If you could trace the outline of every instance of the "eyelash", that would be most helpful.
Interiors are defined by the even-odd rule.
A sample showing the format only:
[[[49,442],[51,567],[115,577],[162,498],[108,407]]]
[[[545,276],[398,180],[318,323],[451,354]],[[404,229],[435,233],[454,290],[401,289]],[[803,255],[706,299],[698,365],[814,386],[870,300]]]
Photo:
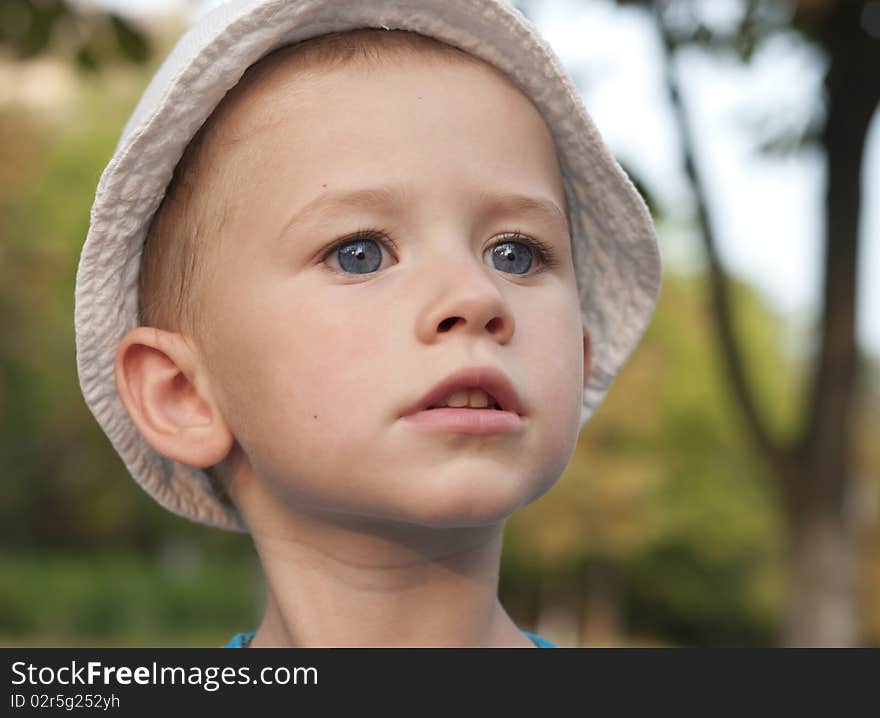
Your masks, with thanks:
[[[556,251],[545,243],[516,229],[503,235],[492,247],[511,241],[515,241],[531,248],[537,255],[540,261],[541,267],[529,275],[511,275],[522,277],[533,276],[538,273],[556,268],[559,263]],[[377,228],[364,228],[356,231],[331,244],[321,258],[324,263],[338,248],[359,240],[368,239],[377,239],[387,249],[392,248],[399,252],[399,245],[389,231]]]

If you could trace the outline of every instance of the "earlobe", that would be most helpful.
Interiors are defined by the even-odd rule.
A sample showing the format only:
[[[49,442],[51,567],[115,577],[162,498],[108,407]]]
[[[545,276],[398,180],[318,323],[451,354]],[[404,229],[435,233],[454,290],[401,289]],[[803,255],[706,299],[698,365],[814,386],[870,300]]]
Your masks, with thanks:
[[[233,446],[234,439],[211,394],[207,380],[201,375],[197,356],[181,335],[149,327],[137,327],[125,335],[117,351],[115,363],[116,386],[121,399],[137,429],[148,443],[162,455],[185,464],[198,467],[212,466],[223,460]]]

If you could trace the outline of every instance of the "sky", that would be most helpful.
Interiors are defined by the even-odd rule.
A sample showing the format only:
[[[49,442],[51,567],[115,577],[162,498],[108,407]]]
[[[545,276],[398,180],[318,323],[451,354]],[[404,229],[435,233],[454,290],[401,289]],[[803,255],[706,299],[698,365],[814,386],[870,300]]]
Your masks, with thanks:
[[[750,282],[786,320],[790,330],[783,343],[794,356],[811,352],[817,310],[821,298],[823,177],[821,154],[814,150],[783,158],[760,156],[754,150],[754,124],[805,116],[821,87],[823,58],[800,42],[782,39],[768,46],[746,67],[691,51],[676,64],[695,142],[699,170],[707,183],[711,216],[726,270]],[[668,225],[682,229],[661,232],[661,252],[666,266],[681,271],[699,270],[704,260],[699,240],[687,227],[691,205],[680,157],[680,147],[661,74],[661,49],[649,19],[637,8],[620,9],[607,0],[558,0],[538,3],[532,19],[577,82],[589,113],[614,155],[646,184],[670,219]],[[876,113],[868,140],[863,187],[862,241],[858,283],[857,331],[860,343],[873,354],[880,355],[880,201],[880,115]],[[210,0],[88,0],[131,15],[181,12],[193,19],[221,2]],[[704,2],[705,20],[719,27],[736,15],[737,0]]]

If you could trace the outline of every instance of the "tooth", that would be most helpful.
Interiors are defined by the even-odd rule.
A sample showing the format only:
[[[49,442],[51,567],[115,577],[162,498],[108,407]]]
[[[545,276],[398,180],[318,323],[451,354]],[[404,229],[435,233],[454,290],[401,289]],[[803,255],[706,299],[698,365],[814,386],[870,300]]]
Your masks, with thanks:
[[[452,393],[448,398],[445,404],[450,407],[465,407],[468,403],[469,394],[467,390],[461,390]]]
[[[476,408],[487,408],[490,404],[489,396],[483,390],[477,389],[470,390],[469,399],[469,406]]]

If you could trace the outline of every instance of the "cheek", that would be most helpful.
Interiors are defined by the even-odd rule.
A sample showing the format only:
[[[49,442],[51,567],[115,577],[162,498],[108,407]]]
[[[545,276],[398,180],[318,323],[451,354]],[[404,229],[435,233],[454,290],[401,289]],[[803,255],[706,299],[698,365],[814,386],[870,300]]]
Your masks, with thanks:
[[[388,330],[390,318],[369,302],[353,303],[348,297],[345,306],[316,302],[309,309],[276,316],[245,329],[237,363],[246,369],[245,380],[230,397],[235,419],[229,424],[253,468],[274,494],[299,504],[341,509],[356,497],[364,498],[364,486],[381,485],[375,478],[387,468],[390,458],[383,449],[382,435],[393,422],[394,384],[399,374],[399,348],[394,346],[396,333]],[[250,341],[262,351],[247,351],[244,341]]]
[[[583,392],[583,337],[581,320],[577,308],[571,312],[567,306],[560,305],[558,312],[550,312],[535,326],[531,336],[538,338],[524,351],[529,369],[530,393],[540,421],[536,423],[536,431],[541,435],[536,444],[536,462],[541,468],[541,479],[535,483],[536,493],[532,495],[531,501],[551,488],[563,474],[575,451],[580,430],[580,420]]]
[[[224,411],[231,429],[246,451],[295,451],[309,454],[319,450],[324,456],[334,451],[334,442],[351,441],[356,434],[376,421],[382,406],[379,401],[389,395],[381,389],[394,379],[394,365],[388,359],[392,354],[386,316],[365,302],[352,303],[347,297],[343,307],[313,296],[309,303],[289,298],[274,305],[285,310],[253,306],[226,321],[222,330],[225,340],[222,352],[218,352],[220,382],[225,399]]]
[[[524,359],[523,366],[528,368],[529,393],[533,401],[554,424],[557,431],[563,431],[571,422],[578,425],[582,400],[584,363],[582,326],[578,308],[567,301],[561,301],[551,310],[529,315],[527,327],[520,321],[518,326],[524,329],[522,353]]]

